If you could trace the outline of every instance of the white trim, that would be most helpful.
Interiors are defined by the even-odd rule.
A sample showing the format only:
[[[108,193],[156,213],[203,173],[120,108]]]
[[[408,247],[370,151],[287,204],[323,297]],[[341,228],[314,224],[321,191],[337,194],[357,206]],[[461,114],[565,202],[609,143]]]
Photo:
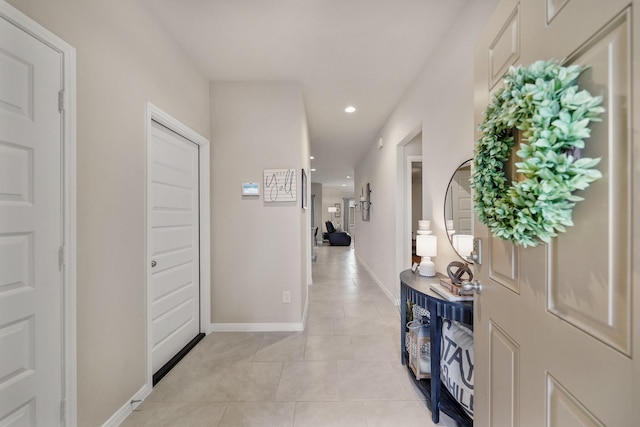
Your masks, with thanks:
[[[200,324],[201,332],[208,334],[212,331],[210,324],[211,264],[210,243],[210,142],[204,137],[148,101],[146,107],[146,121],[147,161],[148,163],[148,155],[151,121],[155,121],[177,133],[199,146],[199,164],[200,222],[199,226],[200,234]],[[147,386],[152,389],[152,372],[151,316],[150,303],[147,290],[148,278],[146,276],[145,292],[147,315],[146,338],[147,380]],[[148,250],[146,230],[149,222],[147,205],[145,207],[147,214],[145,228],[145,246]],[[146,265],[149,265],[148,253],[146,253]],[[144,190],[148,198],[148,187]],[[150,171],[146,170],[147,177]],[[144,200],[146,205],[149,200]]]
[[[405,216],[400,212],[398,206],[405,210],[406,204],[404,200],[406,191],[405,188],[405,146],[415,138],[418,134],[423,133],[422,124],[420,123],[408,133],[396,144],[396,169],[395,216],[395,233],[396,277],[399,277],[400,272],[406,269],[407,261],[405,255]]]
[[[63,275],[62,325],[63,369],[63,400],[66,400],[66,413],[64,425],[72,427],[77,426],[77,383],[76,304],[76,237],[77,233],[76,222],[76,53],[75,48],[3,0],[0,0],[0,16],[23,30],[60,53],[62,58],[62,85],[65,92],[65,109],[62,120],[62,144],[63,156],[62,163],[63,183],[62,187],[63,225],[63,240],[65,259]]]
[[[211,323],[210,328],[213,332],[278,332],[280,331],[287,332],[304,331],[304,324],[301,322],[296,322],[294,323]]]
[[[307,297],[305,301],[305,304],[303,312],[302,323],[303,329],[301,330],[305,330],[306,328],[307,319],[309,303],[309,290],[307,286]]]
[[[151,393],[152,389],[148,384],[145,384],[140,390],[131,397],[131,399],[121,406],[101,427],[118,427],[133,411],[140,403],[142,401]]]
[[[64,84],[66,109],[64,115],[64,124],[65,132],[63,138],[65,151],[64,156],[64,211],[65,271],[64,311],[65,385],[65,393],[67,416],[66,426],[77,426],[77,318],[76,314],[77,306],[77,233],[76,158],[76,52],[72,47],[69,52],[64,54]]]
[[[412,253],[412,241],[411,237],[413,221],[412,220],[413,211],[412,172],[412,164],[415,162],[422,162],[423,158],[422,155],[411,155],[406,157],[405,170],[406,173],[404,186],[405,188],[404,192],[405,198],[404,205],[406,214],[405,218],[404,239],[404,249],[405,257],[404,255],[405,268],[410,268],[412,265],[411,259]]]

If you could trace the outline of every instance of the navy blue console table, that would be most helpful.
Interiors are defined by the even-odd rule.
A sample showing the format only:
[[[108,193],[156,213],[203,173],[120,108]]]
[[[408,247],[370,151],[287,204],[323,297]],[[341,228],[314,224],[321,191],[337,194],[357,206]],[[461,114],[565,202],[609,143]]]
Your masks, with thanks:
[[[473,426],[473,421],[459,405],[440,380],[440,369],[442,322],[443,318],[458,321],[473,327],[473,302],[450,302],[429,288],[432,283],[439,283],[441,275],[432,278],[421,276],[409,269],[404,271],[400,274],[401,286],[401,295],[400,299],[401,311],[401,360],[403,364],[407,364],[408,356],[405,346],[405,341],[407,306],[407,301],[427,309],[430,313],[431,371],[431,378],[418,380],[414,376],[410,375],[416,385],[425,396],[427,405],[432,413],[432,421],[438,424],[441,411],[449,416],[462,426]]]

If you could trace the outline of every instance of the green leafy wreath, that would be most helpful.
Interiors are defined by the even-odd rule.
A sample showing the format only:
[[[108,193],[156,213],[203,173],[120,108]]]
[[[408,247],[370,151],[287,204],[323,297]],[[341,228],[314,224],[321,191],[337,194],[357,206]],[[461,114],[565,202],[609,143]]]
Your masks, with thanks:
[[[589,122],[600,120],[602,96],[593,97],[585,90],[579,91],[577,79],[586,68],[576,65],[564,67],[553,61],[538,61],[528,67],[511,67],[504,79],[506,85],[495,93],[485,112],[485,118],[479,128],[483,135],[475,146],[472,187],[475,191],[474,204],[480,220],[498,237],[526,247],[549,241],[572,224],[572,207],[584,198],[572,193],[577,190],[583,190],[603,175],[594,168],[601,159],[581,157],[585,139],[590,136]],[[523,160],[514,164],[525,179],[508,183],[504,169],[515,143],[514,128],[520,131],[520,147],[516,154]]]

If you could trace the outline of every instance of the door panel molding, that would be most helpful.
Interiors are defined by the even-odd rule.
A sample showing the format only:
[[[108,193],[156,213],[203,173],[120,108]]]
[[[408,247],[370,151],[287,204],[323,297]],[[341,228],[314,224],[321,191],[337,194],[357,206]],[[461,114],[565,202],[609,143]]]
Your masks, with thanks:
[[[547,409],[546,424],[547,427],[562,427],[572,425],[578,425],[586,427],[605,427],[605,424],[600,421],[566,388],[555,378],[547,372],[547,390],[546,405]]]
[[[33,232],[27,232],[25,233],[0,233],[0,298],[5,293],[15,293],[23,291],[28,291],[34,288],[34,280],[35,270],[33,261],[34,251]],[[0,378],[4,377],[0,374]]]
[[[508,289],[520,295],[518,259],[519,259],[519,250],[512,242],[503,240],[497,237],[490,235],[488,239],[489,259],[489,278]]]
[[[0,184],[0,203],[8,203],[28,205],[33,204],[34,168],[33,148],[15,145],[4,141],[0,141],[0,169],[6,173],[6,176],[11,176],[15,181],[3,180]]]
[[[546,5],[546,12],[547,24],[550,24],[551,22],[569,2],[569,0],[547,0]]]
[[[490,342],[489,353],[489,375],[490,425],[519,427],[519,410],[520,404],[519,399],[520,347],[516,341],[511,337],[491,319],[489,323],[489,338]]]
[[[549,251],[548,310],[565,321],[627,355],[631,354],[631,314],[632,310],[631,289],[631,220],[630,215],[632,179],[630,102],[632,95],[630,81],[631,54],[630,28],[626,11],[588,42],[572,56],[570,61],[592,67],[580,77],[580,85],[592,93],[601,93],[606,111],[604,121],[592,124],[592,136],[587,142],[583,155],[589,157],[601,157],[600,169],[604,176],[585,191],[585,199],[574,208],[574,226],[566,233],[553,240]],[[589,213],[602,212],[596,219]],[[590,250],[579,250],[586,247]]]
[[[502,81],[502,77],[506,73],[510,66],[514,64],[520,56],[520,4],[518,3],[515,7],[490,45],[488,50],[489,66],[489,80],[488,84],[490,90],[498,83]]]

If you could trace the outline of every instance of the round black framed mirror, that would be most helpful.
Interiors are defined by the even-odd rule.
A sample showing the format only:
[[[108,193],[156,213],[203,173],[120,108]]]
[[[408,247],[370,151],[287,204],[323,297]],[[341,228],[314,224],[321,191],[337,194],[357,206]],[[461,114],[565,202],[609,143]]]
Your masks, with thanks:
[[[444,214],[445,226],[448,238],[456,253],[465,261],[469,263],[473,263],[470,254],[473,249],[473,203],[470,184],[471,170],[471,158],[461,164],[454,172],[449,182],[446,193],[444,203]]]

